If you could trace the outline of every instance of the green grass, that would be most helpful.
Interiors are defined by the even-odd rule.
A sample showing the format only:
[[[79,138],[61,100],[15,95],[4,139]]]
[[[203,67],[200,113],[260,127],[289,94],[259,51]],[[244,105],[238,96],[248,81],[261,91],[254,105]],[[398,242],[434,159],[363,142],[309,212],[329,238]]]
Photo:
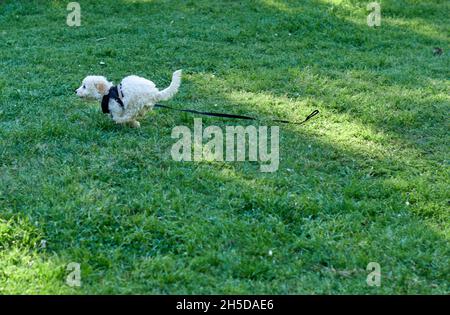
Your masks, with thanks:
[[[273,1],[205,1],[81,1],[82,24],[79,28],[66,26],[66,1],[5,1],[0,6],[0,293],[138,294],[151,293],[251,293],[450,294],[449,203],[449,67],[449,2],[445,0],[382,0],[382,27],[369,28],[366,23],[368,1],[342,0]],[[165,88],[173,70],[184,69],[182,88],[175,98],[167,103],[173,106],[300,120],[316,108],[322,113],[304,126],[284,125],[280,128],[280,167],[276,173],[261,173],[257,162],[175,162],[170,155],[172,127],[179,125],[193,126],[193,115],[159,110],[149,114],[139,130],[118,126],[101,113],[99,103],[83,103],[72,93],[86,74],[102,74],[116,82],[130,73],[145,76]],[[74,289],[66,285],[66,267],[70,262],[80,262],[82,286]],[[381,264],[381,287],[366,286],[367,264],[372,261]],[[203,125],[229,126],[246,122],[203,117]],[[443,47],[443,56],[433,56],[432,47]]]

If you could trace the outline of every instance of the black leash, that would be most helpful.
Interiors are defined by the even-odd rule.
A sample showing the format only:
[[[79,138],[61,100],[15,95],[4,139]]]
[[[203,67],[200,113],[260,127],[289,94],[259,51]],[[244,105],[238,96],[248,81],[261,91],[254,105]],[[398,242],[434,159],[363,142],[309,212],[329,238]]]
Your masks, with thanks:
[[[179,109],[175,108],[165,105],[159,104],[155,104],[154,107],[163,108],[177,111],[181,112],[185,112],[209,116],[229,118],[251,120],[258,120],[257,118],[248,116],[233,114],[222,113],[208,112],[199,111],[190,109]],[[103,96],[101,104],[102,112],[105,113],[110,113],[109,108],[109,100],[113,99],[118,102],[120,106],[125,107],[120,97],[118,87],[113,85],[109,90],[107,95]],[[286,120],[276,119],[270,121],[281,123],[290,124],[295,124],[299,125],[303,124],[313,117],[320,113],[317,109],[310,114],[301,122],[294,122]]]
[[[210,112],[206,112],[188,109],[179,109],[175,108],[165,105],[159,104],[155,104],[154,107],[163,108],[183,112],[187,112],[202,115],[218,117],[232,118],[237,119],[254,120],[258,120],[257,118],[248,116],[234,114],[220,113]],[[300,122],[292,122],[292,121],[276,119],[270,121],[288,124],[296,124],[298,125],[303,124],[313,117],[320,113],[317,109],[316,109],[302,121]]]

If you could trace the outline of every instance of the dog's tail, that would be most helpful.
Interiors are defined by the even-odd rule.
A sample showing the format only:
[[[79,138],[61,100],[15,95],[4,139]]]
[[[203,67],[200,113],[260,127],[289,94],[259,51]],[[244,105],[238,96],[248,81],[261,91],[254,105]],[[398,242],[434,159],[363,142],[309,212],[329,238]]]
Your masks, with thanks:
[[[181,76],[182,70],[178,70],[173,73],[171,83],[169,87],[157,93],[157,97],[158,101],[163,101],[167,100],[171,98],[176,94],[181,83]]]

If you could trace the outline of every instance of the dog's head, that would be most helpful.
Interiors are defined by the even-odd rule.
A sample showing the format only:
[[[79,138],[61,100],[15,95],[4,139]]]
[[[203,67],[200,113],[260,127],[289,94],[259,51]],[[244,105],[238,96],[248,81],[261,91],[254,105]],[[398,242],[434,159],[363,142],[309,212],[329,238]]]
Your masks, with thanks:
[[[82,82],[81,86],[76,90],[76,93],[79,97],[89,99],[100,99],[107,94],[109,90],[112,85],[112,83],[108,81],[105,77],[101,76],[87,76]]]

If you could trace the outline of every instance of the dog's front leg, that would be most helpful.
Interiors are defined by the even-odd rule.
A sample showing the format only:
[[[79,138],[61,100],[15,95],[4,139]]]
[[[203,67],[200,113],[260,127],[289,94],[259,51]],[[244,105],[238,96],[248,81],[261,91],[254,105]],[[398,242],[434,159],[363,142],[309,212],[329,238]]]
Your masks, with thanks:
[[[140,123],[138,121],[134,120],[130,122],[131,126],[131,127],[136,128],[140,128]]]
[[[129,113],[126,115],[121,116],[117,115],[113,115],[113,119],[116,123],[121,124],[130,123],[131,127],[135,128],[139,128],[140,127],[140,123],[133,118],[134,117],[133,113]]]
[[[118,124],[122,124],[126,123],[130,121],[130,118],[124,116],[120,117],[122,116],[113,116],[113,120]]]
[[[121,113],[112,111],[111,114],[111,116],[112,120],[118,124],[121,124],[126,122],[126,120],[124,116],[120,114],[124,113],[122,111]]]

